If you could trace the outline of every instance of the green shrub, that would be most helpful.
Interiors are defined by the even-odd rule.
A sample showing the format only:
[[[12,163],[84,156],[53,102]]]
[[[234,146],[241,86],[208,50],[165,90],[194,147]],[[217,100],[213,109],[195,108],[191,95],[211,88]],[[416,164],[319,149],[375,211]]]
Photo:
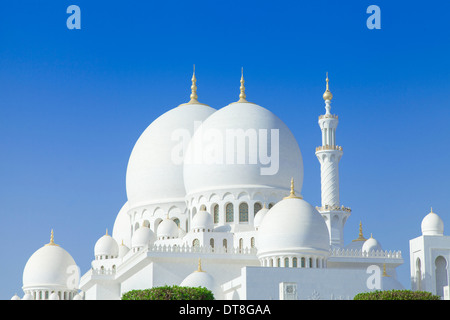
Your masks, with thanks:
[[[169,286],[155,287],[150,289],[140,290],[132,290],[122,295],[122,300],[214,300],[214,296],[211,291],[203,287],[184,287],[173,285],[175,286]]]
[[[395,290],[383,291],[377,290],[377,291],[361,293],[357,294],[354,298],[354,300],[440,300],[440,296],[431,294],[433,293],[423,291],[401,290]]]

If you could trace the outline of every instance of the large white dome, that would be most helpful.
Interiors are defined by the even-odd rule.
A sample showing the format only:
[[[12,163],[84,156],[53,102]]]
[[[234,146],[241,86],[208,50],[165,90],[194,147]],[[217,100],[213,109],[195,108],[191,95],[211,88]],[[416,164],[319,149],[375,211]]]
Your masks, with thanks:
[[[185,149],[197,125],[215,112],[215,109],[201,103],[190,103],[181,105],[165,113],[152,122],[142,134],[134,146],[129,160],[126,177],[126,188],[130,209],[143,205],[176,201],[184,201],[185,191],[183,180],[183,167],[182,163]]]
[[[300,150],[295,138],[287,126],[275,115],[270,111],[256,104],[245,102],[233,103],[217,111],[204,121],[195,133],[187,149],[184,167],[184,182],[187,194],[200,193],[204,191],[237,188],[276,188],[285,189],[287,181],[294,177],[298,187],[296,191],[300,193],[303,180],[303,163]],[[241,150],[238,140],[245,141]],[[236,135],[240,137],[236,139]]]
[[[291,254],[307,253],[309,252],[324,255],[328,254],[330,247],[330,241],[328,229],[323,218],[315,208],[305,201],[299,198],[286,198],[273,206],[266,214],[257,232],[258,254],[259,257],[266,256],[279,255],[284,253]]]
[[[72,279],[76,268],[78,268],[72,256],[65,250],[51,241],[51,243],[44,246],[39,249],[30,257],[25,266],[23,274],[23,286],[24,290],[28,288],[39,287],[56,288],[67,289],[71,283],[77,284],[79,279]]]
[[[123,242],[126,246],[131,247],[131,219],[129,215],[128,216],[129,205],[127,201],[122,207],[116,217],[113,228],[112,236],[118,244]]]

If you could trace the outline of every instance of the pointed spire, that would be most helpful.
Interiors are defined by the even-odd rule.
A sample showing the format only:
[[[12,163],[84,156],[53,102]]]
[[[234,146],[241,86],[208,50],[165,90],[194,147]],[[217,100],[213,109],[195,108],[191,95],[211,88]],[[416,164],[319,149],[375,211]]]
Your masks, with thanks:
[[[329,89],[329,85],[328,72],[326,74],[326,90],[323,95],[323,99],[326,101],[329,100],[331,101],[333,97],[333,96]]]
[[[59,245],[55,244],[54,239],[54,233],[52,228],[51,231],[50,241],[47,245],[46,243],[46,246],[57,246]]]
[[[196,80],[197,82],[195,75],[195,65],[194,63],[193,70],[193,75],[191,80],[192,82],[191,89],[190,102],[189,100],[188,104],[195,104],[199,103],[198,100],[197,91]]]
[[[201,267],[201,260],[199,257],[198,262],[198,270],[197,268],[196,272],[204,272]]]
[[[430,213],[434,213],[432,208],[431,206],[431,210]]]
[[[387,274],[386,271],[386,265],[384,262],[383,267],[383,272],[382,276],[385,277],[389,277],[391,276]]]
[[[105,235],[108,235],[108,229],[106,227],[106,231]]]
[[[241,73],[241,77],[240,84],[241,82],[240,90],[239,101],[236,102],[247,102],[246,98],[245,89],[244,82],[245,84],[243,73],[243,68],[242,66]]]
[[[285,199],[289,199],[293,198],[298,199],[302,199],[302,198],[295,195],[294,186],[294,180],[295,179],[291,178],[291,186],[290,195],[284,198]]]
[[[359,234],[357,239],[353,240],[352,241],[352,242],[359,241],[364,241],[368,239],[364,238],[362,230],[362,224],[360,220],[359,227]]]

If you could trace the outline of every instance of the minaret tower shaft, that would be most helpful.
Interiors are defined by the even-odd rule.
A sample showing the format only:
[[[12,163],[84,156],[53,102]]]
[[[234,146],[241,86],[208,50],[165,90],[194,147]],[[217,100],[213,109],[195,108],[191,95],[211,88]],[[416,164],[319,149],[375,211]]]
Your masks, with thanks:
[[[340,205],[339,184],[339,162],[343,154],[343,147],[336,145],[336,130],[338,123],[338,116],[331,113],[331,101],[333,96],[329,89],[329,81],[327,72],[326,83],[326,90],[323,95],[326,111],[324,115],[320,115],[318,123],[322,132],[322,145],[316,148],[316,155],[320,163],[321,169],[321,207],[317,208],[324,218],[330,233],[330,244],[334,247],[343,247],[343,231],[345,223],[350,214],[351,210]]]

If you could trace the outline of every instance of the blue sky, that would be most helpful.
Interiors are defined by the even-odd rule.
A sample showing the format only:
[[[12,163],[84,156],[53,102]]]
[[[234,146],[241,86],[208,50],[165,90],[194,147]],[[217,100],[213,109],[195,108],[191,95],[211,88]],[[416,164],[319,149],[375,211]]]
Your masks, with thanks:
[[[450,227],[449,149],[450,35],[448,20],[450,2],[446,1],[243,1],[74,1],[20,1],[2,4],[0,15],[0,187],[0,239],[2,246],[0,300],[21,292],[23,267],[33,252],[49,241],[50,229],[54,229],[56,242],[71,253],[83,273],[89,269],[96,240],[112,227],[117,213],[126,200],[125,177],[128,159],[135,142],[147,126],[161,114],[189,100],[192,65],[196,65],[199,100],[218,109],[238,99],[241,66],[245,73],[247,99],[273,111],[292,129],[302,151],[305,171],[302,195],[313,205],[320,205],[320,168],[313,151],[322,141],[316,118],[325,111],[322,98],[327,70],[333,95],[332,112],[340,115],[336,142],[345,149],[340,165],[341,203],[353,210],[345,229],[346,244],[357,237],[360,219],[367,238],[372,232],[386,250],[402,250],[405,262],[398,270],[400,282],[409,289],[409,239],[420,236],[420,222],[432,207]],[[81,7],[81,31],[66,28],[67,7],[73,3]],[[368,30],[366,8],[373,3],[381,8],[381,30]]]

